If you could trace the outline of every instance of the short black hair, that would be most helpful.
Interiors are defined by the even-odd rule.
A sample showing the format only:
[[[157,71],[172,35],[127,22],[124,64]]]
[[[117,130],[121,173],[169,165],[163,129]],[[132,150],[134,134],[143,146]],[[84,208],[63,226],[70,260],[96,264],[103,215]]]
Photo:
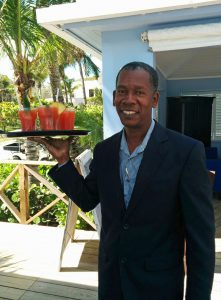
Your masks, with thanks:
[[[149,65],[143,62],[135,61],[128,63],[121,68],[116,77],[116,87],[119,77],[120,73],[125,70],[133,70],[142,69],[147,72],[150,76],[150,80],[152,85],[154,89],[154,91],[157,91],[158,87],[158,75],[155,69]]]

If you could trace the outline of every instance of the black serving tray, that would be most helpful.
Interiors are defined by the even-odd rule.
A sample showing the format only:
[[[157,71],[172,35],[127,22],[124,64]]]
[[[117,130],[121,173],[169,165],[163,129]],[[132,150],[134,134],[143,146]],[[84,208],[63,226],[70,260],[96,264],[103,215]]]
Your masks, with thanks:
[[[1,133],[0,134],[4,136],[5,137],[11,138],[24,137],[49,137],[70,136],[83,136],[89,134],[90,131],[89,130],[79,129],[75,129],[73,130],[53,130],[43,131],[39,130],[33,131],[13,131]]]

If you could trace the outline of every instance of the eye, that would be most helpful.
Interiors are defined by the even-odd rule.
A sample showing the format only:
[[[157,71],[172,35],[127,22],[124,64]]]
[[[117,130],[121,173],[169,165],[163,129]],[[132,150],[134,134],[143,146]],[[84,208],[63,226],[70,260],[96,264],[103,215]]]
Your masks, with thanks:
[[[116,91],[116,95],[121,96],[126,95],[127,91],[124,89],[117,89]]]
[[[135,93],[137,96],[141,96],[145,94],[146,93],[142,90],[136,90]]]

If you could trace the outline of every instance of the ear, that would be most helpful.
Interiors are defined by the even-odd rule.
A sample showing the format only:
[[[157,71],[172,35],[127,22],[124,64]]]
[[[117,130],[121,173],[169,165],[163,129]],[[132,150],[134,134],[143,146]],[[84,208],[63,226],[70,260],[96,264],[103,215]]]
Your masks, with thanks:
[[[116,90],[114,90],[113,93],[113,106],[115,106],[115,102]]]
[[[155,108],[156,108],[158,104],[159,98],[160,95],[158,91],[157,91],[154,93],[152,107]]]

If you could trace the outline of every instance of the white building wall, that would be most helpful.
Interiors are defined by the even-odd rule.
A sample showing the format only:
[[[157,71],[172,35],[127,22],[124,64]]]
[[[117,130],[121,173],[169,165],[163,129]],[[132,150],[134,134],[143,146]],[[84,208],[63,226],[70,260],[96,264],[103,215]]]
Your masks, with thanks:
[[[74,82],[74,86],[79,86],[78,88],[74,90],[74,96],[73,103],[76,105],[83,103],[84,103],[83,95],[82,84],[81,80],[78,80]],[[89,80],[85,79],[85,85],[86,93],[86,97],[89,98],[89,90],[91,89],[95,90],[96,88],[101,89],[102,89],[102,83],[100,78],[97,80]]]
[[[103,101],[104,109],[103,107],[104,129],[104,139],[114,134],[122,129],[122,126],[119,119],[115,109],[113,106],[113,100],[112,95],[115,88],[115,79],[118,72],[121,67],[127,63],[133,61],[142,61],[147,63],[151,65],[151,66],[155,66],[154,55],[153,53],[148,51],[147,43],[143,43],[140,38],[141,33],[146,29],[144,28],[137,29],[129,30],[106,32],[102,32],[102,49],[103,59],[102,63],[103,69],[102,73],[103,77]]]

